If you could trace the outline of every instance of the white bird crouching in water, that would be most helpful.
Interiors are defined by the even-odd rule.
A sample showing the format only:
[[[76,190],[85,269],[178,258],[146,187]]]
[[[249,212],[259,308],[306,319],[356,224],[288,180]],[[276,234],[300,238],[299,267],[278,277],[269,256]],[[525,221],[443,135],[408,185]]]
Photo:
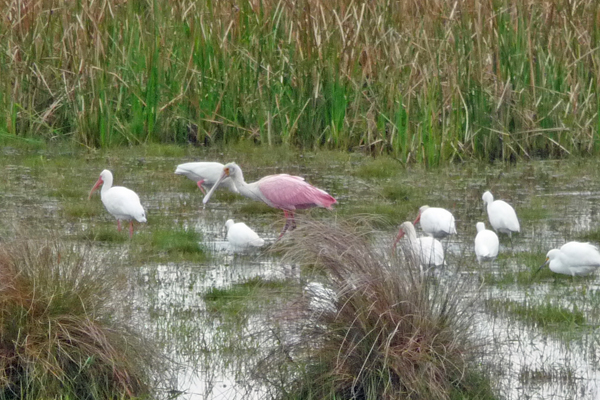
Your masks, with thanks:
[[[265,242],[258,234],[244,223],[242,222],[235,223],[232,219],[226,221],[225,225],[227,229],[227,239],[232,250],[237,251],[248,249],[254,247],[262,247]]]
[[[559,249],[553,249],[548,251],[545,263],[537,271],[541,270],[544,266],[549,265],[550,270],[556,273],[574,276],[583,276],[588,275],[596,271],[600,266],[600,253],[597,247],[589,243],[572,241],[565,244]]]
[[[121,220],[130,222],[130,230],[129,228],[130,239],[133,235],[133,219],[141,223],[146,223],[146,218],[145,211],[140,202],[139,196],[133,191],[127,188],[120,186],[112,186],[113,180],[112,173],[108,170],[103,170],[98,180],[95,184],[90,192],[88,199],[90,199],[94,191],[102,184],[101,195],[101,200],[108,212],[116,218],[118,222],[118,230],[121,231]]]
[[[499,239],[495,232],[486,229],[484,222],[477,222],[476,227],[478,232],[474,241],[474,247],[477,260],[480,263],[493,260],[497,257],[499,248]]]

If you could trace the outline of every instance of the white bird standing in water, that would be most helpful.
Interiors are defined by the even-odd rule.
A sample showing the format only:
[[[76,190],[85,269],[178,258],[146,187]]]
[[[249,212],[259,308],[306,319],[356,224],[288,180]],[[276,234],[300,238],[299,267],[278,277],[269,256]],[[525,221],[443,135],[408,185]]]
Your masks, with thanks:
[[[495,232],[486,229],[484,222],[477,222],[476,227],[478,232],[475,238],[475,251],[478,263],[480,263],[483,261],[493,260],[497,257],[499,248],[499,241],[498,237]]]
[[[118,222],[118,230],[121,231],[121,220],[130,221],[130,230],[129,228],[130,239],[133,235],[133,219],[141,223],[146,223],[145,211],[140,202],[139,196],[133,191],[127,188],[119,186],[112,186],[113,182],[113,178],[112,173],[108,170],[103,170],[99,178],[90,192],[88,199],[90,199],[94,191],[102,184],[101,195],[101,200],[108,212],[116,218]]]
[[[494,230],[501,233],[506,233],[510,238],[512,233],[513,232],[520,232],[520,225],[515,211],[512,206],[502,200],[494,200],[493,196],[490,191],[487,191],[483,194],[482,199],[486,205],[489,221]]]
[[[416,225],[419,221],[423,232],[438,239],[441,239],[449,235],[457,233],[455,225],[455,220],[451,212],[443,208],[435,207],[430,207],[426,205],[420,207],[418,215],[412,225]]]
[[[224,165],[217,162],[190,162],[178,165],[175,171],[175,174],[182,175],[197,183],[198,188],[199,187],[203,194],[206,194],[205,187],[209,189],[219,180],[223,171]],[[225,178],[220,184],[235,193],[239,193],[237,189],[230,178]]]
[[[565,244],[559,249],[553,249],[548,251],[545,263],[537,271],[541,270],[545,265],[549,265],[550,270],[556,273],[575,276],[583,276],[591,274],[600,267],[600,253],[597,247],[589,243],[572,241]]]
[[[442,244],[436,239],[430,236],[418,238],[414,226],[409,220],[400,225],[399,232],[393,246],[395,248],[397,243],[405,234],[411,247],[413,257],[419,260],[421,265],[425,267],[438,266],[442,266],[444,262],[444,252]]]
[[[244,223],[242,222],[235,223],[232,219],[228,219],[225,224],[227,229],[227,238],[230,245],[233,250],[242,250],[251,247],[260,247],[264,245],[264,240],[254,231]]]

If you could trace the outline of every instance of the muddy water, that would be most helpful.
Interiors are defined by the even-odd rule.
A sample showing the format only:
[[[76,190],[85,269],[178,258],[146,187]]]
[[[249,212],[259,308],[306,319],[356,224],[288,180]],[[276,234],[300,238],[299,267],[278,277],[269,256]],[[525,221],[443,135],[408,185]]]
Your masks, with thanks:
[[[268,329],[259,309],[233,319],[211,311],[202,297],[211,288],[226,288],[259,276],[267,280],[305,283],[298,267],[284,263],[278,255],[269,253],[267,248],[246,254],[232,254],[225,239],[224,221],[230,218],[243,221],[254,228],[269,244],[274,242],[284,222],[278,213],[244,214],[238,210],[250,200],[216,195],[203,210],[202,196],[191,181],[171,175],[176,165],[195,158],[151,157],[133,154],[118,160],[106,155],[64,160],[43,152],[33,155],[24,151],[4,152],[1,163],[4,173],[0,180],[0,218],[3,236],[10,237],[16,228],[25,226],[32,232],[48,229],[71,240],[78,240],[80,233],[116,225],[101,207],[99,196],[92,198],[99,208],[92,215],[74,216],[65,210],[87,200],[88,191],[107,162],[115,174],[115,183],[137,190],[147,211],[149,224],[136,228],[141,232],[153,229],[153,224],[174,224],[203,233],[203,243],[211,255],[208,262],[146,261],[132,269],[132,320],[146,334],[158,340],[174,363],[176,373],[166,389],[186,399],[233,399],[266,398],[269,389],[253,382],[244,360],[260,352],[262,346],[268,345],[261,333]],[[340,203],[334,213],[314,213],[317,218],[342,218],[344,207],[351,203],[375,201],[381,188],[393,184],[407,186],[415,211],[404,219],[413,219],[419,205],[442,206],[452,210],[457,220],[458,235],[444,241],[449,267],[460,265],[464,276],[473,277],[530,270],[544,262],[546,250],[600,229],[600,178],[595,174],[600,164],[592,160],[579,161],[535,161],[513,166],[460,165],[437,171],[404,170],[388,178],[357,178],[347,166],[341,165],[323,175],[319,167],[308,164],[289,166],[289,173],[301,174],[336,196]],[[480,285],[477,295],[481,299],[475,333],[488,347],[481,363],[492,369],[499,396],[508,399],[596,399],[600,397],[599,344],[597,330],[599,315],[598,274],[586,279],[534,279],[528,284]],[[522,233],[511,240],[501,236],[501,255],[495,262],[478,266],[472,250],[476,221],[487,221],[480,195],[487,189],[514,205],[521,219]],[[566,333],[558,326],[556,334],[502,313],[491,312],[484,305],[485,299],[504,299],[540,303],[558,301],[567,308],[585,310],[587,327]],[[102,250],[125,258],[133,243],[97,243]],[[245,172],[249,181],[266,174],[286,170],[280,166]],[[387,246],[396,232],[392,225],[379,231],[381,245]],[[68,185],[71,195],[60,194]]]

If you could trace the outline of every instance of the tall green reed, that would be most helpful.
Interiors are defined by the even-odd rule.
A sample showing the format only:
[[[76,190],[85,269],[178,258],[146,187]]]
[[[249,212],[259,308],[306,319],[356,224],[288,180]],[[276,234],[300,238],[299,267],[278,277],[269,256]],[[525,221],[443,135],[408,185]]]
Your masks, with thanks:
[[[367,150],[376,154],[387,152],[404,162],[420,162],[432,165],[463,158],[506,159],[517,157],[558,157],[570,154],[596,154],[598,150],[598,118],[599,30],[594,16],[599,12],[596,2],[585,0],[566,8],[561,2],[491,0],[486,2],[433,0],[421,3],[380,0],[371,3],[307,0],[290,3],[279,0],[249,1],[234,3],[181,1],[173,4],[148,0],[63,3],[51,0],[41,1],[3,0],[0,5],[9,12],[0,25],[0,132],[5,135],[70,138],[86,146],[108,146],[152,141],[184,143],[189,140],[207,144],[252,139],[263,144]]]

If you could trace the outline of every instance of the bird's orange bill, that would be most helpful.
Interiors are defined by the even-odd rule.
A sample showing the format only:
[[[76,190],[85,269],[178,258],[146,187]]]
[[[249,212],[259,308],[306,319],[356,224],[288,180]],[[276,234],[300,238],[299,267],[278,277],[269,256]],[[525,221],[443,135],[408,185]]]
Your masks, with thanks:
[[[405,232],[401,229],[398,234],[395,240],[393,245],[393,249],[395,249],[399,240],[405,235]]]
[[[89,195],[88,200],[92,198],[91,197],[93,193],[103,182],[102,178],[100,177],[91,190]]]
[[[413,225],[415,225],[420,221],[421,215],[421,213],[420,210],[414,222],[413,221]]]
[[[210,199],[213,193],[224,179],[229,176],[229,168],[226,167],[218,180],[217,180],[208,193],[204,196],[203,200],[203,204],[206,204]]]

